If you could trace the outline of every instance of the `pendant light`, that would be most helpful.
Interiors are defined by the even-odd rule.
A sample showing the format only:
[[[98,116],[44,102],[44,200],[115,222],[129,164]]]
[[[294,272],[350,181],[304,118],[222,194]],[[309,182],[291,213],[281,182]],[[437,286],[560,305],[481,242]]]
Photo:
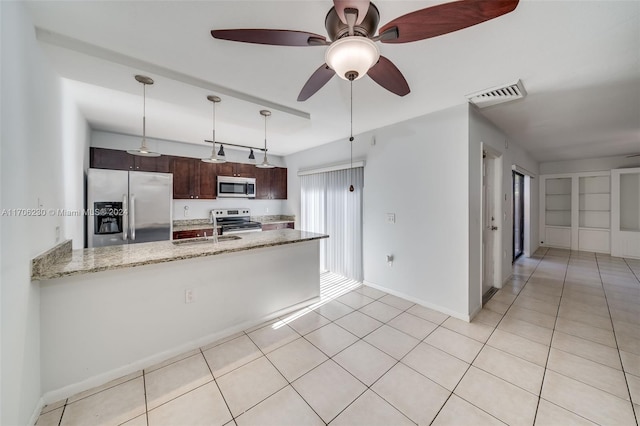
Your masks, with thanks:
[[[217,96],[210,95],[206,98],[213,103],[213,111],[212,120],[213,124],[212,131],[212,150],[210,158],[203,158],[201,161],[209,163],[225,163],[226,161],[224,152],[222,144],[220,147],[220,150],[218,154],[216,154],[215,147],[215,118],[216,104],[221,102],[221,98]]]
[[[349,187],[349,192],[354,192],[353,177],[353,143],[354,139],[353,134],[353,81],[358,77],[352,74],[348,76],[350,83],[350,136],[349,140],[350,144],[350,173],[351,183]]]
[[[161,154],[154,152],[149,150],[146,143],[146,86],[154,83],[153,79],[145,76],[140,75],[136,75],[135,79],[143,85],[143,131],[141,145],[139,149],[133,150],[127,150],[128,153],[139,156],[152,157],[157,157],[161,155]]]
[[[271,112],[267,110],[261,110],[260,113],[264,118],[265,135],[264,142],[264,155],[263,162],[259,164],[256,165],[256,167],[261,168],[274,168],[275,166],[269,163],[267,157],[267,127],[266,123],[267,121],[267,117],[271,115]]]

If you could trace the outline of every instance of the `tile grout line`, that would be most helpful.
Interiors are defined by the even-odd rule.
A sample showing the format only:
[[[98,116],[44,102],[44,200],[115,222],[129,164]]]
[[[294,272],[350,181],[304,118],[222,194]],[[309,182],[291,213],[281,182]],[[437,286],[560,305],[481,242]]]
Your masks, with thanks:
[[[480,353],[487,345],[488,340],[489,340],[506,314],[506,313],[511,306],[514,302],[517,297],[517,295],[509,305],[509,307],[505,313],[501,314],[501,318],[495,326],[493,326],[493,330],[492,331],[484,342],[481,342],[482,346],[474,358],[469,364],[468,362],[469,365],[458,381],[454,387],[452,391],[450,391],[449,395],[440,408],[430,423],[431,424],[433,423],[440,413],[446,404],[450,399],[453,394],[454,396],[455,390],[468,372]],[[474,407],[501,422],[503,421],[499,419],[495,416],[481,408],[471,402],[456,394],[456,396]],[[519,291],[518,292],[518,296],[526,284],[526,281],[525,283]],[[440,327],[441,326],[446,329],[449,330],[447,327],[442,326],[442,324],[438,326]],[[462,334],[462,333],[458,333],[459,334],[465,337],[469,337]],[[452,356],[454,355],[452,355],[445,351],[442,352],[444,352]],[[449,331],[456,332],[454,329]],[[529,277],[533,274],[533,270],[532,272],[529,276]],[[489,374],[493,375],[492,373],[486,372]],[[477,340],[471,338],[472,340],[477,341]],[[429,343],[423,342],[427,345]],[[462,360],[462,361],[466,363],[466,361]],[[496,376],[494,376],[500,379],[502,379]],[[435,346],[430,345],[430,346],[434,347]],[[441,350],[442,349],[436,348],[437,349]],[[539,265],[540,261],[538,261]],[[457,357],[454,356],[456,359]],[[537,269],[537,264],[536,267]]]
[[[521,289],[518,291],[518,295],[512,300],[504,314],[501,314],[502,316],[491,332],[474,358],[469,364],[467,368],[451,391],[449,396],[438,412],[434,418],[431,423],[433,423],[451,397],[454,394],[459,398],[468,403],[474,407],[486,413],[490,416],[496,419],[502,423],[502,420],[478,406],[459,395],[454,393],[455,391],[473,365],[473,364],[479,355],[486,346],[491,337],[498,328],[499,325],[502,321],[511,307],[512,307],[515,301],[525,287],[531,277],[535,271],[541,263],[543,259],[547,252],[545,252],[537,263],[535,268],[531,272],[528,277]],[[517,387],[519,387],[489,372],[485,372],[500,380],[504,381]],[[485,370],[479,369],[483,371]]]
[[[146,382],[145,371],[143,368],[142,373],[143,385],[145,404],[145,415],[146,425],[149,426],[149,417],[148,412],[149,414],[148,405],[147,395]]]
[[[62,419],[65,413],[67,404],[68,398],[67,398],[62,408],[63,408],[60,418],[58,422],[58,426],[60,426],[62,423]],[[37,419],[36,422],[37,424]]]
[[[534,416],[534,425],[537,418],[540,402],[543,398],[542,397],[542,390],[544,387],[546,374],[548,369],[548,365],[554,337],[560,309],[562,302],[562,298],[564,291],[565,284],[571,258],[571,251],[569,251],[569,255],[567,259],[567,263],[565,268],[561,291],[560,298],[558,302],[558,306],[556,312],[556,316],[553,327],[551,336],[551,340],[549,342],[549,348],[545,362],[538,398],[536,409]],[[577,415],[577,413],[573,413]]]
[[[211,366],[210,366],[208,361],[202,350],[202,348],[199,348],[201,354],[209,370],[215,384],[226,406],[228,411],[232,418],[232,420],[237,426],[237,424],[224,395],[213,373]],[[208,384],[206,383],[201,386]],[[243,336],[239,336],[237,337],[241,337]],[[231,339],[234,340],[236,339]]]
[[[618,355],[622,368],[622,374],[627,388],[627,392],[629,396],[629,400],[634,418],[636,422],[636,426],[638,426],[638,418],[635,411],[635,407],[634,402],[632,398],[630,389],[623,361],[620,352],[620,348],[618,344],[618,340],[613,319],[611,315],[611,308],[610,308],[605,288],[601,270],[597,255],[596,256],[596,264],[602,285],[605,299],[607,306],[613,331],[614,340],[616,344],[616,348]],[[629,267],[628,263],[624,259],[625,264],[629,269],[633,275],[635,275],[633,271]]]
[[[262,354],[263,356],[285,380],[287,384],[266,397],[250,407],[237,417],[232,416],[234,420],[241,415],[249,411],[277,393],[289,386],[292,388],[318,417],[323,423],[328,424],[316,411],[297,390],[292,384],[269,358],[267,355],[251,338],[247,332],[246,335]],[[290,342],[289,342],[271,351],[271,353],[297,340],[297,338]],[[320,364],[301,376],[295,379],[294,381],[298,379],[326,362],[326,360]],[[284,324],[293,330],[297,334],[304,339],[304,337],[294,329],[286,324]]]

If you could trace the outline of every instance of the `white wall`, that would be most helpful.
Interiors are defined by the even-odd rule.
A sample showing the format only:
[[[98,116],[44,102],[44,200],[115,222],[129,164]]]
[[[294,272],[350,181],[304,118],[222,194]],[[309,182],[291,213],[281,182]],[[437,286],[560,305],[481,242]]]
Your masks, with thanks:
[[[133,372],[253,326],[265,320],[286,314],[303,303],[310,304],[319,299],[319,239],[297,243],[163,263],[48,280],[41,283],[42,341],[42,387],[48,404]],[[185,304],[186,289],[193,291],[193,303]]]
[[[36,41],[32,22],[23,2],[0,2],[1,26],[2,117],[1,140],[1,209],[36,209],[40,206],[45,209],[74,209],[82,205],[83,172],[88,148],[88,126],[70,99],[61,80],[50,67]],[[77,247],[82,247],[83,217],[67,218],[48,215],[43,217],[18,217],[2,216],[1,221],[1,370],[0,424],[17,425],[32,423],[39,411],[41,391],[40,368],[40,286],[30,281],[30,263],[32,258],[56,244],[56,227],[60,227],[60,238],[72,238]]]
[[[586,159],[565,161],[549,162],[540,163],[540,174],[552,174],[596,171],[607,171],[612,169],[640,167],[640,156],[628,158],[625,156],[615,156],[613,157],[605,157]]]
[[[173,204],[174,208],[173,215],[174,220],[208,218],[210,210],[217,208],[249,207],[253,215],[273,215],[284,214],[285,201],[281,200],[217,199],[215,200],[174,200]],[[148,145],[151,149],[166,155],[170,155],[197,158],[205,158],[211,156],[211,147],[188,144],[181,142],[148,138]],[[94,130],[91,134],[91,146],[95,147],[121,150],[134,149],[140,146],[141,137]],[[244,149],[233,149],[225,146],[225,154],[227,161],[241,163],[251,163],[248,159],[249,151]],[[279,156],[269,155],[269,161],[276,166],[285,167],[284,159]],[[262,152],[254,151],[254,156],[261,161]]]
[[[517,165],[534,174],[538,174],[538,163],[512,140],[511,140],[499,129],[480,114],[475,107],[469,106],[469,161],[470,237],[470,249],[469,256],[470,260],[469,273],[470,312],[476,311],[481,307],[482,299],[481,291],[482,285],[482,224],[481,220],[482,196],[482,150],[483,144],[490,147],[491,151],[501,157],[502,170],[500,188],[496,188],[500,201],[500,209],[496,212],[500,220],[497,225],[501,231],[501,269],[499,273],[499,282],[503,282],[512,275],[512,224],[513,220],[512,201],[512,166]],[[530,243],[529,252],[533,253],[537,248],[538,236],[538,179],[531,179],[530,227]]]
[[[354,158],[366,160],[364,172],[364,274],[366,282],[461,318],[468,318],[467,284],[468,280],[468,116],[466,104],[358,135],[354,143]],[[300,216],[300,185],[297,171],[324,165],[349,162],[349,144],[346,139],[285,157],[289,172],[289,197],[285,211]],[[386,224],[386,213],[396,213],[396,224]],[[387,266],[385,254],[393,254],[395,259],[392,267]]]
[[[533,173],[538,174],[538,163],[515,143],[507,140],[505,134],[466,104],[355,136],[354,159],[365,159],[364,198],[364,274],[365,282],[466,320],[481,307],[482,248],[480,215],[482,199],[482,143],[500,156],[501,172],[500,192],[501,242],[504,259],[497,278],[502,282],[511,276],[512,224],[511,169],[514,164]],[[285,207],[286,212],[300,217],[300,182],[296,171],[349,162],[349,142],[345,139],[288,156],[284,159],[289,169],[289,198]],[[530,207],[530,253],[536,251],[538,238],[538,198],[533,196]],[[386,213],[396,213],[396,225],[385,223]],[[392,267],[387,266],[385,254],[394,254],[395,261]],[[538,179],[531,179],[531,194],[537,194]]]

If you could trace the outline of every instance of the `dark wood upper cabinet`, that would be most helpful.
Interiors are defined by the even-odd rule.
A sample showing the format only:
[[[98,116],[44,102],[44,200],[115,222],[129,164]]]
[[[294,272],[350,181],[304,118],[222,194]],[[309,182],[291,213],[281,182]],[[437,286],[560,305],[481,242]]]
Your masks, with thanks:
[[[90,150],[90,167],[93,168],[119,170],[159,172],[169,173],[169,156],[149,157],[136,156],[128,153],[126,151],[92,147]]]
[[[90,152],[90,167],[103,169],[173,173],[174,199],[215,199],[217,195],[217,176],[224,176],[256,178],[256,199],[287,199],[287,169],[278,167],[270,169],[260,169],[251,164],[229,162],[220,164],[202,162],[200,159],[163,155],[159,157],[144,157],[131,155],[125,151],[91,147]]]
[[[90,147],[90,168],[119,170],[133,170],[134,160],[134,156],[126,152],[127,151]]]
[[[217,164],[203,162],[199,159],[180,157],[173,157],[171,160],[171,165],[170,169],[173,174],[173,183],[174,187],[173,194],[174,199],[216,199],[216,188]]]
[[[175,157],[171,159],[170,171],[173,175],[173,199],[190,199],[194,197],[196,187],[194,178],[196,173],[194,158]]]
[[[287,169],[285,168],[275,167],[277,168],[271,169],[273,172],[271,183],[271,191],[273,199],[287,199]]]
[[[217,195],[217,169],[219,165],[214,163],[208,163],[196,160],[198,162],[197,181],[197,185],[199,194],[199,198],[210,199],[215,199]]]
[[[256,187],[257,191],[256,195],[256,199],[287,199],[287,169],[285,168],[276,167],[274,168],[266,169],[256,168]]]
[[[218,175],[222,176],[241,177],[256,178],[256,169],[255,165],[251,164],[239,163],[227,162],[225,163],[217,164],[218,171]]]

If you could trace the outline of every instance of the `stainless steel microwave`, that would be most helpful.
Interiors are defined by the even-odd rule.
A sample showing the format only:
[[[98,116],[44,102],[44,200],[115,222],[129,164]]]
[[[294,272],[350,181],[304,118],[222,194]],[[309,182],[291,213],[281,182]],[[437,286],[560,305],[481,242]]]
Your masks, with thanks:
[[[217,176],[217,198],[255,198],[256,194],[256,179],[254,178],[235,177],[225,176]]]

